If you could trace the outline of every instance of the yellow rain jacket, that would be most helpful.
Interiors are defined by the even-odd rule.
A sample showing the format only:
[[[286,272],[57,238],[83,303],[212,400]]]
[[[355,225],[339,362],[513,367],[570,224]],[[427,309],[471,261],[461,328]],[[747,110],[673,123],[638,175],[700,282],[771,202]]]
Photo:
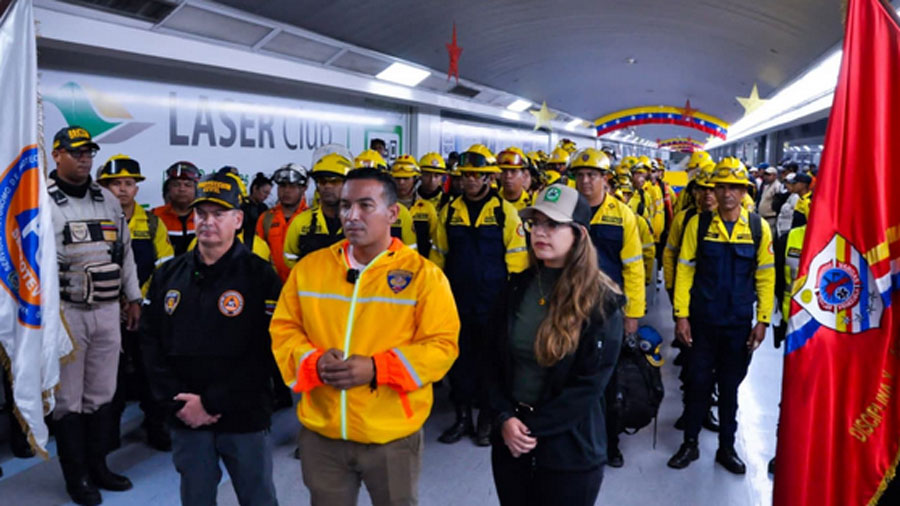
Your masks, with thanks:
[[[408,436],[421,428],[430,413],[433,401],[432,384],[447,373],[458,354],[457,342],[460,325],[448,280],[437,266],[395,238],[388,249],[370,262],[358,275],[354,284],[347,281],[349,266],[347,240],[306,255],[292,270],[283,288],[270,324],[273,354],[285,382],[303,394],[297,408],[298,418],[305,428],[328,438],[380,444]],[[374,357],[377,386],[374,391],[366,384],[344,391],[321,383],[316,368],[319,357],[330,348],[342,350],[345,357],[358,355]]]

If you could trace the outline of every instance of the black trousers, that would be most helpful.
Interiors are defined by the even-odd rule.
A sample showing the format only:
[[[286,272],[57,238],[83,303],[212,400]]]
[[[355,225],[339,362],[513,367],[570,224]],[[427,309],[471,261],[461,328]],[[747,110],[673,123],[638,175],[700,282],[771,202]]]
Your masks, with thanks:
[[[693,343],[684,365],[685,381],[685,439],[697,439],[704,418],[709,408],[710,397],[716,383],[719,388],[719,403],[718,407],[720,424],[719,439],[719,448],[733,447],[737,425],[736,416],[738,387],[746,375],[752,357],[746,345],[751,329],[750,324],[735,326],[717,326],[691,319],[691,332]]]
[[[461,328],[458,342],[459,354],[449,372],[449,378],[451,389],[451,400],[458,405],[474,405],[478,407],[484,407],[486,403],[484,396],[484,371],[487,365],[488,352],[492,336],[488,335],[488,326],[485,318],[467,317],[463,316],[461,320]]]
[[[112,403],[117,412],[122,413],[128,400],[133,399],[139,400],[140,406],[145,415],[144,423],[146,427],[162,428],[167,416],[166,412],[154,399],[150,390],[148,377],[145,370],[142,354],[139,344],[139,336],[137,332],[127,331],[123,326],[121,332],[123,353],[120,357],[117,375],[117,384]]]
[[[593,506],[598,496],[603,477],[603,465],[584,471],[565,471],[548,469],[535,466],[533,459],[528,453],[515,459],[504,444],[501,442],[492,446],[492,471],[500,505],[523,506],[548,506],[552,505],[569,506]]]
[[[604,413],[606,424],[607,446],[607,455],[611,454],[618,449],[619,441],[619,434],[622,428],[619,425],[619,406],[616,399],[617,391],[617,374],[615,368],[604,393]]]

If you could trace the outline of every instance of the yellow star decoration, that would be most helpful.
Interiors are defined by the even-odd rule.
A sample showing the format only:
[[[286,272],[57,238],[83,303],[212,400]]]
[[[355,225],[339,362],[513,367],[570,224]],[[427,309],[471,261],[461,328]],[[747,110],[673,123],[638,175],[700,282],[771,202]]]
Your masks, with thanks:
[[[745,116],[750,114],[768,101],[759,97],[757,85],[754,84],[749,97],[735,97],[738,102],[742,105],[745,110]]]
[[[707,145],[713,141],[717,139],[717,137],[713,135],[711,135],[707,137],[705,141],[704,146]]]
[[[557,115],[548,109],[545,100],[542,104],[541,109],[537,111],[529,110],[529,113],[535,117],[535,125],[533,130],[537,130],[545,126],[547,129],[552,130],[551,121],[557,117]]]

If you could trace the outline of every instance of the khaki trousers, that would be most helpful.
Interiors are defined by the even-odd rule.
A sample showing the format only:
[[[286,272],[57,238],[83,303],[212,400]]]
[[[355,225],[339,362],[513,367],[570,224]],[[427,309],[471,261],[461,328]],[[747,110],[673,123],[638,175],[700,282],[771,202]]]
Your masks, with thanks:
[[[424,444],[422,429],[409,436],[384,444],[367,444],[326,438],[308,429],[302,429],[299,440],[302,474],[304,483],[310,491],[312,506],[356,506],[361,482],[365,484],[374,506],[418,505],[418,480],[421,467]]]
[[[61,311],[75,348],[73,354],[61,365],[60,376],[60,387],[56,394],[56,406],[53,413],[53,419],[57,420],[70,413],[91,413],[112,400],[116,387],[119,356],[121,348],[120,319],[120,305],[115,301],[92,306],[79,305],[61,301]]]

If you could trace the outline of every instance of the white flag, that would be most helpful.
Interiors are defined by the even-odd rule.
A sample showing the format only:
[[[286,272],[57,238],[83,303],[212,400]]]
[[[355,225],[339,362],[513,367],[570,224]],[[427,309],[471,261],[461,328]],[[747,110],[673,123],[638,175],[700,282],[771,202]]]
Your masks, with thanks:
[[[0,133],[0,235],[0,356],[7,381],[11,380],[16,414],[33,448],[45,458],[48,432],[43,418],[55,407],[54,390],[59,381],[60,358],[72,352],[72,345],[59,318],[58,268],[49,201],[38,145],[39,141],[36,45],[32,0],[14,0],[0,19]]]

